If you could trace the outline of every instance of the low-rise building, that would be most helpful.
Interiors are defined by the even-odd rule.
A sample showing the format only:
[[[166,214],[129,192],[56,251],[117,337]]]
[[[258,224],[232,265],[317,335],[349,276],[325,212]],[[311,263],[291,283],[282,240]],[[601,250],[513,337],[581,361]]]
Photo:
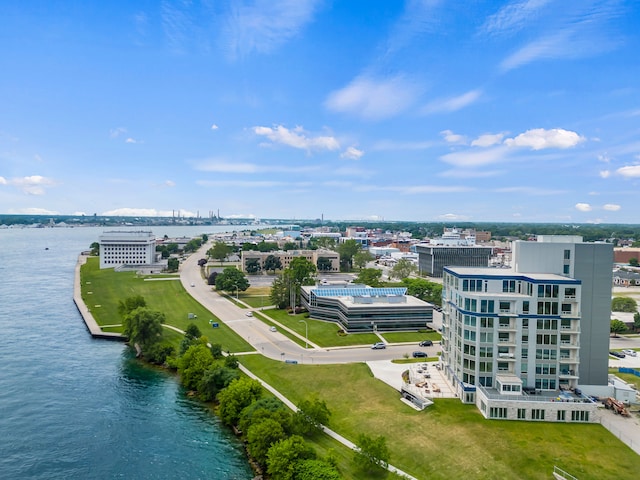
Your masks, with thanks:
[[[99,238],[100,269],[113,268],[125,265],[135,266],[140,265],[149,265],[154,264],[156,257],[155,249],[156,243],[155,237],[151,231],[105,231]]]
[[[340,255],[336,252],[329,250],[320,249],[316,250],[297,250],[268,252],[248,251],[242,251],[242,258],[241,263],[243,271],[246,271],[247,262],[251,260],[257,260],[260,266],[260,271],[265,271],[265,261],[268,257],[273,256],[279,258],[283,269],[288,268],[292,260],[300,257],[304,258],[315,265],[320,273],[335,273],[339,272],[340,266]]]
[[[406,295],[407,289],[403,287],[385,288],[375,288],[360,284],[348,284],[343,286],[333,285],[301,286],[301,298],[302,306],[306,308],[313,319],[335,322],[348,332],[417,330],[426,328],[426,324],[432,322],[433,316],[433,306],[415,297]]]

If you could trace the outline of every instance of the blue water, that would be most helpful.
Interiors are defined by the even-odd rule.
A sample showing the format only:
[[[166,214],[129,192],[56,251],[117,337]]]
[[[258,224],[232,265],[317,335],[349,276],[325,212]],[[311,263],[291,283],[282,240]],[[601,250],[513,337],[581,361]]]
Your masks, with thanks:
[[[0,229],[0,479],[117,478],[156,479],[251,479],[252,475],[239,441],[201,404],[187,398],[173,376],[163,371],[145,367],[136,362],[122,343],[91,339],[72,300],[73,276],[78,253],[89,248],[102,232],[103,228]],[[194,235],[213,231],[212,227],[153,227],[157,236]]]

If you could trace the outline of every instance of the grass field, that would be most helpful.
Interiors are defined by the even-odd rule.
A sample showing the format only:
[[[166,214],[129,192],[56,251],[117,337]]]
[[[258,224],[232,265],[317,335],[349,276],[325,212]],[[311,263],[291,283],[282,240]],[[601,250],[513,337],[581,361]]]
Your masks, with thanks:
[[[361,433],[384,435],[391,450],[391,463],[420,479],[550,479],[554,464],[582,480],[636,478],[640,465],[640,457],[599,424],[567,424],[485,420],[473,405],[464,405],[456,399],[441,399],[420,413],[399,402],[399,393],[373,377],[365,364],[337,365],[287,365],[258,356],[245,356],[240,359],[247,368],[272,385],[295,403],[315,393],[326,402],[333,414],[329,426],[352,441]]]
[[[609,368],[609,373],[614,374],[624,381],[635,386],[636,390],[640,390],[640,377],[636,376],[631,373],[620,373],[617,368]]]
[[[148,307],[164,313],[168,324],[184,330],[189,323],[195,323],[211,342],[223,344],[223,350],[233,352],[254,351],[253,347],[213,315],[186,292],[179,281],[174,279],[164,280],[150,280],[149,277],[138,276],[133,272],[115,272],[111,269],[100,270],[98,257],[91,257],[81,269],[81,278],[84,301],[99,325],[109,325],[120,324],[122,320],[117,311],[119,301],[131,296],[140,295],[144,297]],[[179,342],[180,336],[165,328],[165,337]],[[219,328],[212,329],[209,323],[210,318],[219,323]],[[108,327],[105,331],[122,331],[117,327]],[[193,313],[198,318],[188,319],[188,313]]]

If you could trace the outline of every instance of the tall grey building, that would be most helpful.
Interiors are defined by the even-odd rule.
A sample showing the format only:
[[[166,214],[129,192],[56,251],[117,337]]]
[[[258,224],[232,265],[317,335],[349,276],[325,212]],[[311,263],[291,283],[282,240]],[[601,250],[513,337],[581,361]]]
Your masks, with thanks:
[[[423,244],[419,244],[412,247],[418,255],[418,265],[420,274],[427,275],[432,277],[439,278],[443,276],[443,267],[448,266],[481,267],[488,267],[492,251],[492,247],[470,246],[452,246]]]

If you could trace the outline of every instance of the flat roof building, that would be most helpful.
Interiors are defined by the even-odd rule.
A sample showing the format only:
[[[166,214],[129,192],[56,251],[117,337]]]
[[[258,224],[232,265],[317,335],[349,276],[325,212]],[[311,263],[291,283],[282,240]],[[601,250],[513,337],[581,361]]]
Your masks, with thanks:
[[[596,405],[581,392],[590,387],[602,389],[608,382],[608,359],[612,250],[611,244],[582,242],[582,237],[539,237],[537,242],[514,241],[513,269],[445,267],[443,282],[443,314],[442,365],[458,396],[463,402],[476,404],[485,417],[528,420],[595,422]]]
[[[488,267],[492,252],[492,248],[488,247],[472,245],[466,246],[452,246],[425,244],[416,244],[410,248],[418,254],[418,267],[420,275],[426,275],[437,278],[442,277],[444,266],[451,266]]]
[[[301,286],[301,298],[302,306],[308,310],[311,318],[319,320],[331,321],[340,325],[345,331],[352,332],[390,331],[403,330],[417,330],[426,328],[426,324],[433,320],[433,306],[415,297],[406,295],[406,287],[382,288],[374,288],[360,284],[350,284],[343,286],[330,285],[306,286]]]
[[[100,269],[113,268],[125,265],[150,265],[154,263],[156,257],[155,252],[156,240],[151,231],[105,231],[99,238]]]

